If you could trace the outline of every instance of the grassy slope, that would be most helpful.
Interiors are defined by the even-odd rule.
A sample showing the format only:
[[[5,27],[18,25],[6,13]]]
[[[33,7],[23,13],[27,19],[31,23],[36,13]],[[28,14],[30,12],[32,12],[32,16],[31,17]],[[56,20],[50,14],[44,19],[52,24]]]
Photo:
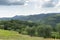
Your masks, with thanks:
[[[46,39],[39,37],[31,37],[27,35],[18,34],[18,33],[13,31],[1,30],[0,28],[0,40],[55,40],[53,39]],[[60,40],[60,39],[54,39],[56,40]]]

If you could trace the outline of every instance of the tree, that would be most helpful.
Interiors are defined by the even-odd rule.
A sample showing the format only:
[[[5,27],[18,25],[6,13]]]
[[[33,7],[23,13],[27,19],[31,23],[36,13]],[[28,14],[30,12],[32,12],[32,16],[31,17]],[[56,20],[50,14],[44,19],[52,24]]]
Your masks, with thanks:
[[[51,36],[52,28],[50,25],[40,25],[39,27],[38,25],[37,31],[39,36],[44,37],[50,37]]]
[[[57,32],[59,32],[60,35],[60,24],[59,22],[56,26],[56,28],[55,28]]]
[[[27,29],[28,35],[33,36],[35,35],[35,28],[34,27],[30,27]]]

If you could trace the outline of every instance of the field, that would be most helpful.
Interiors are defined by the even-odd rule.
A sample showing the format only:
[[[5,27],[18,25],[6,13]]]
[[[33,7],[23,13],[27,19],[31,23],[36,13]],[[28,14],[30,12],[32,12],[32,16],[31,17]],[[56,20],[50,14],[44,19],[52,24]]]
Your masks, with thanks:
[[[18,34],[18,32],[13,31],[1,30],[0,28],[0,40],[60,40],[60,39],[56,39],[48,38],[36,37],[31,37],[27,35]]]

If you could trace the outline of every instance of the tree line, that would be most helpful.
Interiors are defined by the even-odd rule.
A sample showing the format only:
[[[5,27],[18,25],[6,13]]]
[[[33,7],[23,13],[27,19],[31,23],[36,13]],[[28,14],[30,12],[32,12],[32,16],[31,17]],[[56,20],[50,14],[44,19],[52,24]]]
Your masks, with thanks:
[[[8,21],[0,21],[0,29],[7,30],[17,31],[18,33],[26,35],[30,35],[31,37],[34,36],[42,37],[47,38],[60,38],[60,23],[57,23],[55,27],[52,27],[52,25],[45,24],[35,23],[30,21],[26,21],[14,20],[10,20]]]

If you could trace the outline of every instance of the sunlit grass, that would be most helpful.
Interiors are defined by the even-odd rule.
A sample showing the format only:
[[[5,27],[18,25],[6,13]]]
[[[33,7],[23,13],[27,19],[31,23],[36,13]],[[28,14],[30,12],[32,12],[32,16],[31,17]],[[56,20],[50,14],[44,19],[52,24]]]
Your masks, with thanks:
[[[18,34],[18,32],[13,31],[1,30],[0,28],[0,40],[60,40],[60,39],[56,39],[48,38],[36,37],[31,37],[27,35]]]

